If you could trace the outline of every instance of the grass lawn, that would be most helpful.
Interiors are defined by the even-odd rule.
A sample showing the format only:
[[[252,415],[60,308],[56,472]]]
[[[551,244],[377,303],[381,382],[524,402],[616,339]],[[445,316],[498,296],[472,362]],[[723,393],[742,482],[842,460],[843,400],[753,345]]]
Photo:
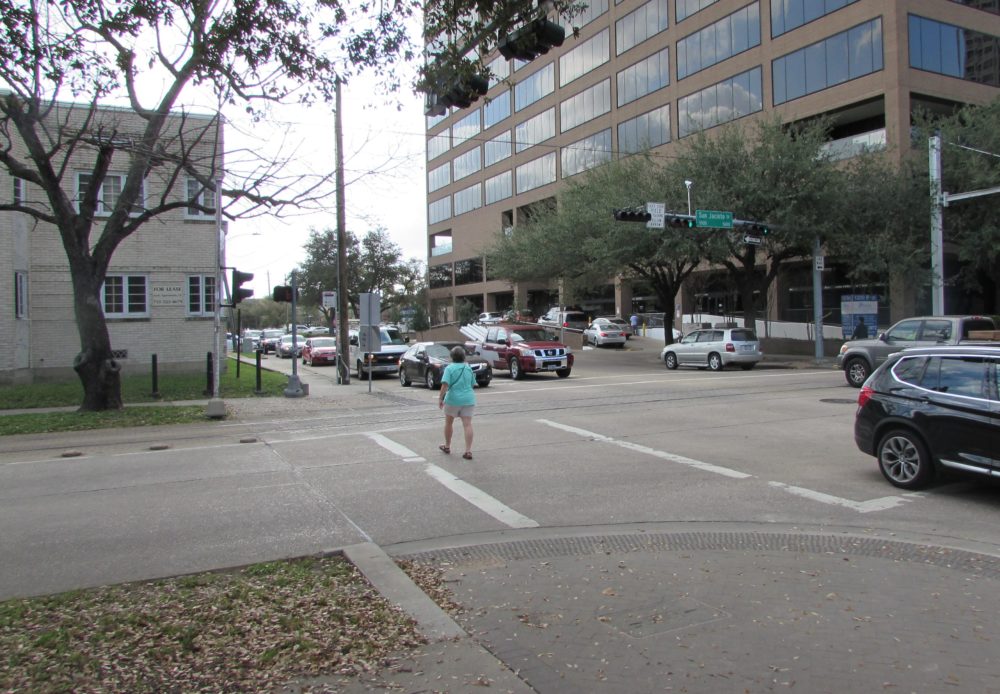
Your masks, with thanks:
[[[78,378],[73,378],[67,381],[56,383],[36,383],[28,385],[0,386],[0,409],[14,409],[71,406],[78,406],[82,401],[84,392]],[[206,398],[206,375],[202,373],[183,374],[160,374],[158,386],[163,401],[197,400]],[[243,363],[239,380],[235,374],[235,359],[230,357],[227,368],[220,376],[220,390],[223,398],[254,397],[255,381],[255,371],[252,364]],[[126,406],[132,404],[158,402],[152,395],[152,381],[150,376],[127,375],[122,378],[122,394]],[[262,389],[265,395],[280,396],[287,383],[287,376],[262,369]]]
[[[206,421],[204,406],[144,405],[160,401],[151,396],[152,384],[150,376],[130,376],[122,378],[122,390],[125,409],[121,411],[103,412],[29,413],[0,416],[0,435],[22,434],[196,422]],[[7,386],[0,386],[0,409],[19,409],[79,406],[83,398],[83,390],[78,378],[65,382]],[[243,362],[239,380],[235,374],[235,361],[230,360],[227,370],[220,375],[220,392],[223,399],[230,398],[281,396],[287,384],[287,376],[272,371],[262,370],[261,379],[262,396],[255,395],[256,379],[254,367]],[[162,401],[205,400],[206,378],[204,374],[161,374],[158,383]]]
[[[238,571],[214,572],[0,602],[0,691],[49,692],[107,691],[111,692],[280,691],[285,684],[353,674],[379,667],[386,655],[414,648],[423,642],[412,620],[380,596],[349,561],[338,556],[257,564]],[[431,595],[445,591],[434,570],[403,566],[420,586]]]

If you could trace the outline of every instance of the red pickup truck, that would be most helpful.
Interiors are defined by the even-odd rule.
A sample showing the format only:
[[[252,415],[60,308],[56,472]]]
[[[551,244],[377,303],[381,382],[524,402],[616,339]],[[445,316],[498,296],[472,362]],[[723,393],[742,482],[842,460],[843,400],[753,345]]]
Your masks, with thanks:
[[[574,362],[574,355],[569,347],[550,338],[544,327],[509,324],[500,324],[489,327],[484,338],[480,341],[471,341],[466,343],[466,347],[489,362],[494,370],[509,370],[512,379],[521,379],[525,373],[546,372],[554,371],[561,379],[569,376]]]

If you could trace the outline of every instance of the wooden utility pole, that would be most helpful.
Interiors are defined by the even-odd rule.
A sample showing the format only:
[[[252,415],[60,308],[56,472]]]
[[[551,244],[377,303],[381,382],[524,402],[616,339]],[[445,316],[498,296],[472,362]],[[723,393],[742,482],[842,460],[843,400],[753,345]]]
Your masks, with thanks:
[[[337,241],[337,320],[338,327],[337,356],[338,382],[345,385],[350,383],[349,345],[347,308],[349,304],[347,292],[345,191],[343,151],[342,108],[342,83],[338,76],[335,85],[335,131],[336,165],[335,177],[336,191]]]

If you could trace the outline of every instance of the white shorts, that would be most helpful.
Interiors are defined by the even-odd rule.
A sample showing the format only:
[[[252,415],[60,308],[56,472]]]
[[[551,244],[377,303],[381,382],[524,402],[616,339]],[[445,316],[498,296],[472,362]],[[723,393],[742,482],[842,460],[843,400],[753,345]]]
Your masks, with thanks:
[[[452,405],[445,405],[444,412],[447,416],[454,417],[473,417],[475,406],[471,405],[458,406]]]

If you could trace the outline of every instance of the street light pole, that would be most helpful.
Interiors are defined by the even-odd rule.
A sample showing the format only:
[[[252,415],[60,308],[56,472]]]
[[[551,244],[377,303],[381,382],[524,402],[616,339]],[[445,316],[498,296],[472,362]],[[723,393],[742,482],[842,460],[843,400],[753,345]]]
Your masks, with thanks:
[[[689,180],[685,180],[684,183],[686,187],[687,191],[687,211],[689,217],[692,213],[691,198],[691,188],[693,181]]]

